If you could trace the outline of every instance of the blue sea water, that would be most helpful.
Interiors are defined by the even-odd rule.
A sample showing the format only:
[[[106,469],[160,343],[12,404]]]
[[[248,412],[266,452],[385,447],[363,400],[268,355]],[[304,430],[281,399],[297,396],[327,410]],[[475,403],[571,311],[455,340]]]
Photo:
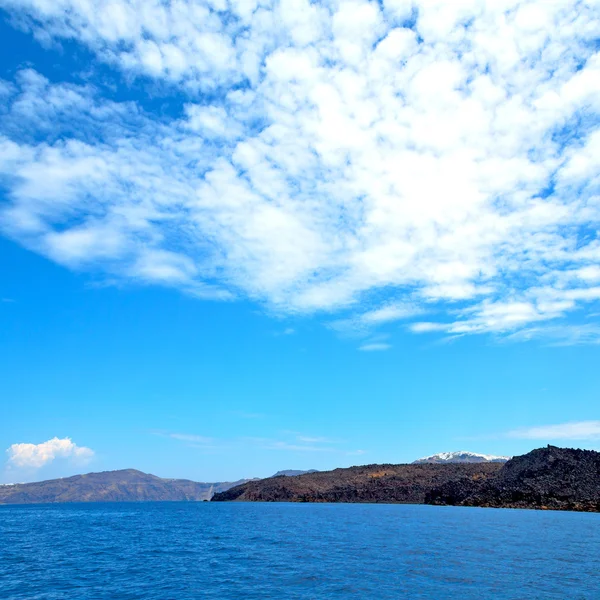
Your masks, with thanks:
[[[0,506],[0,596],[2,600],[112,599],[116,600],[251,599],[460,599],[600,599],[600,514],[592,514],[396,505],[208,503],[117,503],[34,506]]]

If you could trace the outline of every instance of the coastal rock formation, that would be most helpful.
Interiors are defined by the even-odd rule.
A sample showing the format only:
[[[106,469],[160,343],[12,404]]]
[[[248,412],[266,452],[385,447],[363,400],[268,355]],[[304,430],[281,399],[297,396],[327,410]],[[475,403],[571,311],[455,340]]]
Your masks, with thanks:
[[[373,502],[424,503],[426,494],[448,482],[463,478],[484,479],[491,477],[503,466],[498,463],[483,463],[479,464],[468,464],[370,465],[336,469],[332,471],[309,473],[292,477],[277,477],[249,482],[214,495],[213,501],[282,501],[305,502]]]
[[[491,478],[474,480],[469,478],[461,478],[449,481],[428,493],[425,502],[433,504],[469,506],[550,509],[600,512],[600,453],[595,451],[561,448],[549,446],[511,459]]]
[[[354,502],[415,503],[446,505],[590,511],[600,512],[600,453],[594,451],[570,449],[549,446],[511,459],[507,462],[453,463],[425,463],[406,465],[370,465],[302,475],[293,478],[279,477],[249,482],[214,495],[213,501],[232,501]]]
[[[511,458],[507,456],[501,456],[489,455],[464,451],[457,451],[455,452],[443,452],[419,459],[413,462],[413,464],[432,463],[477,463],[492,462],[505,463]]]
[[[82,502],[161,501],[195,501],[210,500],[213,494],[228,489],[245,481],[212,483],[199,483],[188,480],[176,479],[165,479],[131,469],[94,473],[40,482],[0,486],[0,504],[23,504],[46,503]]]

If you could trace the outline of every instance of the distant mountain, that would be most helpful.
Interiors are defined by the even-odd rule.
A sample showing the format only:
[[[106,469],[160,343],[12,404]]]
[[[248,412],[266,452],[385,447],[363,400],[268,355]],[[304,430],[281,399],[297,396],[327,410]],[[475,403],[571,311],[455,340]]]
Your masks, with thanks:
[[[457,451],[455,452],[443,452],[419,459],[413,462],[413,464],[434,463],[506,463],[511,457],[488,455],[464,451]]]
[[[166,479],[131,469],[93,473],[65,478],[32,483],[8,485],[0,487],[0,504],[60,503],[67,502],[172,501],[195,501],[210,500],[214,493],[221,492],[247,481],[208,483],[200,483],[182,479]]]
[[[283,470],[279,471],[272,476],[273,477],[286,476],[290,477],[291,476],[297,476],[309,473],[315,473],[319,471],[312,469],[310,470]]]

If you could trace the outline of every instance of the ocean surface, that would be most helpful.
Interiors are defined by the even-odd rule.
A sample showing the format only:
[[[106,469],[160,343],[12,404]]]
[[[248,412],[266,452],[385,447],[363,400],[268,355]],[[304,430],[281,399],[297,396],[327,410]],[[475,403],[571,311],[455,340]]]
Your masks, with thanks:
[[[0,506],[0,596],[1,600],[110,599],[120,600],[237,599],[446,599],[600,599],[600,514],[591,514],[396,505],[203,503],[129,503],[32,506]]]

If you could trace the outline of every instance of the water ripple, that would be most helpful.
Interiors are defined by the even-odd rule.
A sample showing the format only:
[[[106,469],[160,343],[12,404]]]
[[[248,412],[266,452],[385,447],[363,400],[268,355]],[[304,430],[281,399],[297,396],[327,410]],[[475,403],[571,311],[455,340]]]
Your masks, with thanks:
[[[570,599],[597,600],[600,596],[600,515],[588,514],[392,505],[197,503],[144,503],[36,506],[0,506],[0,597],[4,600],[180,600],[224,598],[309,600],[314,599],[431,599],[460,598],[464,600]]]

